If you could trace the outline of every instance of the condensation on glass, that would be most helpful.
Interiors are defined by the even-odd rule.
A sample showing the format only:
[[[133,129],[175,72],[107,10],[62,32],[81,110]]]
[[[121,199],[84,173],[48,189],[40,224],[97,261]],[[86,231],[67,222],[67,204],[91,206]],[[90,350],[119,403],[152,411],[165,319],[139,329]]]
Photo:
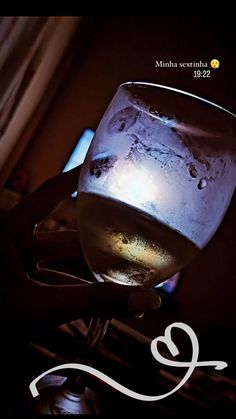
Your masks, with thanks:
[[[88,164],[84,165],[78,188],[80,192],[85,191],[103,195],[107,193],[117,199],[143,211],[180,233],[200,248],[204,247],[216,230],[226,211],[235,188],[236,178],[236,148],[235,143],[236,119],[232,113],[206,100],[178,90],[148,83],[129,82],[120,86],[99,125],[87,157]]]

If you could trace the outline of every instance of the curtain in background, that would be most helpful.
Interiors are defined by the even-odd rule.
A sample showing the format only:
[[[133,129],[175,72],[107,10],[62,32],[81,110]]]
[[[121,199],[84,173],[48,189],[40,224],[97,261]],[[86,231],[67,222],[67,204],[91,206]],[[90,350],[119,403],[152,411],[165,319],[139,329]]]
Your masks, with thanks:
[[[49,34],[49,17],[24,17],[20,16],[14,17],[6,16],[8,17],[0,17],[0,140],[3,135],[18,103],[35,72],[40,59],[40,51],[42,53],[43,45],[46,41]]]
[[[67,53],[76,33],[82,19],[78,16],[16,16],[0,17],[0,187],[4,185],[17,162],[26,148],[45,113],[66,71],[68,58]],[[68,66],[70,61],[69,57]]]

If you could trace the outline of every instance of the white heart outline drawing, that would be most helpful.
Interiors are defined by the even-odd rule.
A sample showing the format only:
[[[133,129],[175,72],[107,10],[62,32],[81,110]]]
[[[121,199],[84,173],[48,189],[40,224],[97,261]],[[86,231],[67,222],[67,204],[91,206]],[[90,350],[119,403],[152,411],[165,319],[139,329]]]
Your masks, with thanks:
[[[87,372],[100,379],[118,391],[132,398],[142,401],[157,401],[165,398],[177,391],[185,384],[197,366],[213,366],[218,370],[226,368],[228,364],[223,361],[204,361],[198,362],[199,348],[198,338],[192,328],[186,324],[181,322],[175,322],[168,326],[165,330],[164,336],[160,336],[151,341],[151,350],[152,354],[157,361],[165,365],[175,367],[189,367],[187,372],[177,386],[170,391],[161,395],[154,396],[144,395],[129,389],[117,382],[105,374],[94,368],[83,364],[71,363],[63,364],[52,368],[43,373],[33,380],[29,386],[32,396],[36,398],[39,394],[36,386],[37,382],[46,375],[53,372],[64,369],[75,369]],[[161,342],[165,344],[173,356],[177,356],[179,354],[179,350],[172,340],[171,336],[171,332],[174,327],[182,330],[186,332],[190,339],[192,344],[192,359],[188,362],[176,361],[165,358],[160,354],[157,347],[157,343]]]

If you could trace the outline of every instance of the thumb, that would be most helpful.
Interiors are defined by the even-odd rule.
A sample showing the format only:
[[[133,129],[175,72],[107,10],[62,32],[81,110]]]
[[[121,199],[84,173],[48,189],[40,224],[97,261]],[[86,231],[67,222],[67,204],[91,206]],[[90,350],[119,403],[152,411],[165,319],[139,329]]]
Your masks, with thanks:
[[[92,315],[104,317],[128,316],[138,314],[144,311],[149,311],[157,308],[160,306],[161,302],[159,295],[154,291],[145,289],[141,287],[121,285],[116,283],[106,282],[102,283],[95,283],[84,286],[81,288],[80,297],[83,302],[81,301],[80,309],[89,314]]]
[[[79,318],[89,316],[110,317],[125,317],[137,314],[158,308],[161,302],[160,298],[156,292],[139,287],[121,285],[114,283],[92,283],[81,285],[64,285],[60,286],[48,285],[43,285],[33,280],[29,280],[20,285],[11,296],[11,306],[17,315],[16,317],[22,322],[31,326],[36,323],[44,327],[61,324]]]

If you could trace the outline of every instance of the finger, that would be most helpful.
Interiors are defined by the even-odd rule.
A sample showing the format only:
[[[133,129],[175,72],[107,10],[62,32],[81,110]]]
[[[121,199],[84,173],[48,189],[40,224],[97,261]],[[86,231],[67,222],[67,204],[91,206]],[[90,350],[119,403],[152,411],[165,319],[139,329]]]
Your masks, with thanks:
[[[53,259],[53,260],[77,257],[83,260],[83,256],[78,236],[78,230],[68,230],[66,231],[59,231],[39,232],[33,239],[31,243],[31,248],[30,250],[35,260],[41,260],[46,259],[48,260]]]
[[[88,280],[82,279],[86,276],[80,277],[76,276],[69,273],[49,268],[43,268],[35,272],[34,279],[42,284],[53,285],[57,286],[60,285],[81,285],[91,283],[92,281],[88,279]]]
[[[44,327],[53,325],[57,325],[83,317],[89,316],[112,317],[125,317],[133,315],[140,312],[152,310],[160,306],[160,297],[153,291],[146,290],[140,287],[125,286],[113,283],[96,283],[84,285],[58,286],[40,285],[34,281],[29,280],[27,283],[15,290],[14,296],[11,296],[11,306],[15,313],[17,319],[22,319],[25,325],[32,325],[36,322]]]
[[[60,174],[49,179],[26,197],[6,214],[3,221],[2,226],[7,232],[13,236],[17,237],[18,244],[25,243],[30,235],[31,235],[35,225],[43,220],[55,207],[58,203],[77,189],[77,187],[81,166],[78,166],[70,171]]]
[[[78,230],[68,230],[66,231],[59,231],[41,232],[34,236],[30,244],[28,252],[24,254],[24,261],[26,270],[32,278],[42,280],[46,279],[46,283],[65,284],[70,284],[69,278],[63,279],[62,276],[55,275],[55,273],[50,272],[50,279],[48,273],[45,277],[42,271],[47,269],[65,272],[84,278],[89,278],[91,283],[91,273],[83,256],[78,237]],[[71,281],[78,284],[78,281]]]

